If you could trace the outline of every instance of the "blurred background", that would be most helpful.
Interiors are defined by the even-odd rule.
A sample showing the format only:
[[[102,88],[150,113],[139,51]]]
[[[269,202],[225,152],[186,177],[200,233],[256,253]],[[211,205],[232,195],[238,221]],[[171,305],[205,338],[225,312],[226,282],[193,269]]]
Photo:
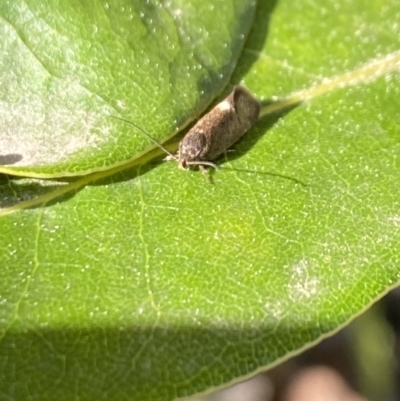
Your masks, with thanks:
[[[339,332],[297,356],[292,358],[276,367],[224,390],[217,391],[201,398],[194,398],[190,401],[340,401],[400,401],[400,371],[399,367],[400,351],[400,287],[391,292]]]

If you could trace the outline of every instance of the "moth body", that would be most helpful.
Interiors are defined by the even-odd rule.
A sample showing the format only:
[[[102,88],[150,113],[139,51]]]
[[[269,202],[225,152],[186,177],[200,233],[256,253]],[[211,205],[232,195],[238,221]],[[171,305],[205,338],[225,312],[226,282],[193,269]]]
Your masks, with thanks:
[[[181,141],[179,145],[178,160],[179,166],[183,168],[187,168],[191,165],[213,165],[212,161],[222,154],[228,149],[250,129],[255,124],[258,119],[260,110],[260,104],[244,87],[236,86],[229,96],[217,105],[194,125]]]
[[[205,165],[218,168],[212,161],[226,151],[252,127],[257,122],[260,111],[260,104],[244,87],[236,86],[228,97],[218,104],[195,124],[180,142],[178,154],[174,155],[168,151],[165,147],[144,130],[132,122],[123,118],[111,115],[111,117],[125,122],[133,126],[139,130],[151,140],[167,154],[166,160],[174,160],[178,161],[179,167],[187,169],[191,166],[196,165],[203,169]]]

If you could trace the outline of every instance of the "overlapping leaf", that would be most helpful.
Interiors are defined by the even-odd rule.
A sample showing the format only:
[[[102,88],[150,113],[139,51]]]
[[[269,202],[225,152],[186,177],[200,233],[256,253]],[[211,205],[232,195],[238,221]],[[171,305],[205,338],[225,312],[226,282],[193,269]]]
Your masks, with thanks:
[[[106,1],[73,1],[62,4],[32,0],[3,3],[0,9],[2,18],[1,35],[4,49],[0,56],[0,71],[1,93],[0,114],[2,121],[0,132],[1,164],[14,164],[0,171],[23,175],[51,177],[82,174],[122,164],[137,157],[153,144],[139,132],[109,117],[114,114],[130,119],[159,138],[166,138],[193,120],[228,83],[254,18],[255,1],[221,1],[216,4],[196,0],[188,2],[174,1],[154,1],[150,2],[122,0]],[[216,23],[215,15],[224,15],[220,22]]]

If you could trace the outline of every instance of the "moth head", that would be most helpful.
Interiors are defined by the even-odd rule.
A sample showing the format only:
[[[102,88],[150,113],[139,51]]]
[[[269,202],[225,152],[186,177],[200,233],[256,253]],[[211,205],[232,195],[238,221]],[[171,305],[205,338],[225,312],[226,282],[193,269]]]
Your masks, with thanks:
[[[207,151],[207,139],[202,131],[192,131],[187,134],[181,141],[179,145],[179,167],[187,169],[190,165],[199,164],[197,163],[192,163],[203,160],[203,156]]]

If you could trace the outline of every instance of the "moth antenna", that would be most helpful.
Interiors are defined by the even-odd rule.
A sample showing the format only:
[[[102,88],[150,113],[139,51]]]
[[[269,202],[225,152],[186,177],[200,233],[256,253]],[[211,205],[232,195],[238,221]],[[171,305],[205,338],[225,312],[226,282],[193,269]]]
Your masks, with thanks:
[[[155,144],[165,152],[170,157],[175,160],[177,160],[177,157],[170,152],[160,143],[149,134],[143,129],[134,123],[130,121],[120,117],[115,116],[110,114],[110,117],[120,120],[129,124],[133,126],[137,129],[139,130]]]

